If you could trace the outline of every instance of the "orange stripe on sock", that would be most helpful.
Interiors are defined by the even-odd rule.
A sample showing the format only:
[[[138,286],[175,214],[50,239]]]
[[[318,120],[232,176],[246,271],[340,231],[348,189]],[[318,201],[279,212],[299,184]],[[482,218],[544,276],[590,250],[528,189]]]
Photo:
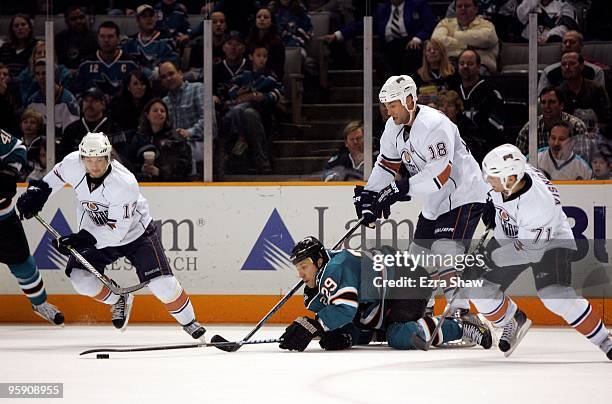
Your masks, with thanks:
[[[103,302],[110,296],[111,292],[109,288],[106,286],[104,284],[101,290],[97,295],[93,296],[94,299],[98,301]]]
[[[574,326],[575,329],[585,336],[591,334],[599,325],[600,319],[594,312],[591,307],[590,313],[578,324]]]
[[[494,322],[498,321],[503,318],[507,311],[509,306],[509,298],[506,296],[504,296],[504,300],[502,304],[497,310],[492,313],[484,315],[488,320]]]
[[[165,304],[164,304],[167,310],[172,313],[184,306],[189,299],[188,295],[186,294],[184,290],[183,290],[181,294],[175,301]]]

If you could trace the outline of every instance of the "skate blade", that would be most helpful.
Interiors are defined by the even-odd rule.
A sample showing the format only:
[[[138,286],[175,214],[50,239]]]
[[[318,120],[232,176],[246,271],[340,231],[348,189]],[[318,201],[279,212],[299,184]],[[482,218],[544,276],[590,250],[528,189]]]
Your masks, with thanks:
[[[528,319],[527,319],[525,323],[519,332],[515,343],[508,351],[504,352],[504,355],[506,358],[509,357],[518,346],[524,337],[531,326],[532,325],[532,321]]]

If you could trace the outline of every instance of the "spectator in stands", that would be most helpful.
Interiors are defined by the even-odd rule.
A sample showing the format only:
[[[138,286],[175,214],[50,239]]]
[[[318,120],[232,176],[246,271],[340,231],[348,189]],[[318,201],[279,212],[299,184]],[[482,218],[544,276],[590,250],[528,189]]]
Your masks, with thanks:
[[[121,46],[123,51],[139,64],[139,66],[153,73],[153,77],[157,76],[156,68],[161,61],[170,60],[175,63],[179,64],[179,56],[174,46],[174,40],[171,38],[163,38],[161,32],[156,29],[157,16],[153,7],[147,4],[139,5],[136,11],[136,18],[139,29],[139,32],[135,34]]]
[[[238,31],[245,37],[248,33],[249,29],[253,24],[255,18],[254,17],[258,8],[256,1],[232,0],[220,0],[215,2],[213,11],[222,11],[226,17],[228,31]],[[266,3],[262,1],[261,3]]]
[[[30,145],[27,150],[28,169],[29,173],[25,179],[28,182],[32,180],[41,180],[46,175],[49,170],[47,170],[46,153],[46,136],[41,136],[35,138]]]
[[[309,13],[314,12],[327,12],[329,15],[329,26],[331,33],[341,28],[345,23],[352,22],[354,18],[351,14],[351,10],[352,8],[349,2],[341,0],[306,0],[304,4]]]
[[[310,17],[305,9],[301,4],[299,0],[275,0],[273,10],[279,29],[281,39],[286,47],[300,47],[302,50],[302,56],[306,59],[306,44],[310,41],[312,34],[312,25]]]
[[[163,0],[155,6],[156,14],[162,17],[157,19],[156,26],[157,30],[161,32],[164,37],[176,39],[179,43],[183,43],[189,39],[191,33],[191,29],[188,18],[185,6],[175,0]]]
[[[150,181],[184,181],[188,180],[192,165],[191,149],[185,138],[177,134],[171,123],[166,104],[160,98],[154,98],[145,105],[140,120],[140,125],[128,148],[127,154],[136,176],[139,180]],[[151,153],[145,154],[145,152],[154,152],[154,158],[145,158]]]
[[[278,33],[278,28],[274,20],[274,17],[270,9],[264,7],[259,9],[256,14],[255,24],[251,29],[247,38],[246,43],[250,50],[253,46],[263,45],[269,49],[269,55],[267,67],[274,72],[279,80],[284,79],[285,47]]]
[[[548,147],[543,148],[538,151],[538,168],[551,180],[590,180],[593,174],[589,164],[581,157],[574,152],[574,142],[571,125],[563,121],[558,121],[552,128],[549,135],[548,143]]]
[[[480,73],[481,60],[479,54],[475,50],[470,49],[462,51],[459,55],[459,72],[460,82],[451,88],[459,94],[464,106],[464,115],[473,121],[477,128],[480,136],[486,143],[486,150],[490,150],[499,145],[505,143],[503,137],[503,123],[500,118],[504,102],[502,96],[492,85],[489,80],[481,78]],[[460,0],[457,5],[461,5]]]
[[[446,90],[439,93],[436,102],[436,108],[442,112],[458,127],[460,135],[476,160],[480,163],[490,149],[487,149],[487,144],[484,137],[480,136],[478,129],[474,122],[463,114],[464,110],[463,103],[457,92],[450,90]]]
[[[151,83],[141,69],[131,71],[125,80],[121,93],[112,100],[109,105],[109,114],[111,118],[117,125],[119,129],[126,131],[133,131],[137,129],[142,112],[144,107],[152,97],[152,92]]]
[[[542,73],[539,80],[538,89],[540,91],[546,87],[551,86],[559,86],[563,80],[561,69],[561,62],[558,62],[546,67]],[[574,29],[565,33],[562,42],[562,54],[569,52],[574,52],[581,54],[583,46],[583,35]],[[598,84],[605,88],[604,70],[595,64],[585,61],[584,64],[584,68],[582,71],[584,78],[595,81]]]
[[[538,43],[542,43],[561,42],[564,34],[570,30],[574,30],[578,28],[576,13],[572,5],[560,0],[523,0],[517,7],[516,11],[517,17],[524,26],[522,36],[525,40],[529,40],[528,26],[529,14],[535,12],[538,16]]]
[[[21,106],[21,99],[18,91],[14,83],[12,82],[10,72],[8,67],[1,63],[0,64],[0,129],[4,129],[10,133],[16,133],[15,129],[17,128],[17,119]]]
[[[499,49],[498,38],[493,24],[481,17],[477,15],[478,11],[476,0],[456,0],[457,15],[456,18],[446,18],[440,21],[433,31],[432,38],[440,40],[446,48],[450,58],[458,58],[460,53],[464,50],[469,49],[477,51],[482,61],[481,67],[482,69],[481,74],[494,73],[498,70],[496,61]]]
[[[74,88],[77,93],[96,86],[111,98],[120,91],[122,83],[130,72],[138,68],[137,63],[129,56],[123,53],[119,46],[119,38],[120,34],[119,27],[113,21],[105,21],[98,28],[98,38],[99,50],[93,55],[86,57],[84,62],[81,63],[74,84]]]
[[[43,115],[33,109],[26,109],[21,116],[19,125],[20,129],[21,139],[25,146],[29,147],[36,138],[40,137],[43,133],[43,126],[44,124]]]
[[[220,62],[223,58],[223,45],[227,38],[227,30],[226,17],[224,13],[220,11],[216,11],[211,13],[210,17],[212,25],[213,64]],[[192,38],[196,37],[196,33],[199,32],[200,37],[195,42],[191,49],[189,65],[190,68],[203,68],[203,42],[201,35],[203,28],[201,23],[196,27],[192,27]]]
[[[448,58],[444,45],[439,41],[435,39],[426,40],[422,60],[422,64],[414,78],[419,92],[418,96],[419,102],[423,104],[436,103],[436,98],[439,92],[449,88],[449,83],[453,80],[457,80],[454,68]]]
[[[335,155],[330,158],[326,164],[323,175],[323,180],[327,182],[330,181],[340,181],[363,180],[364,150],[364,136],[363,123],[360,121],[351,121],[344,127],[343,131],[344,143]]]
[[[229,123],[230,134],[238,138],[232,151],[234,155],[242,155],[248,146],[249,156],[256,172],[265,174],[271,172],[271,167],[269,157],[269,143],[265,127],[265,122],[270,120],[273,111],[283,92],[282,85],[266,67],[268,52],[267,48],[260,46],[253,48],[249,56],[252,64],[252,70],[247,70],[232,79],[232,86],[228,93],[230,107],[226,117]]]
[[[35,62],[45,58],[46,54],[45,41],[37,41],[31,56],[28,66],[23,70],[22,70],[17,79],[20,89],[21,99],[23,103],[26,103],[30,97],[41,88],[35,78],[34,67]],[[68,87],[72,78],[70,70],[64,66],[56,64],[56,75],[55,80],[65,87]]]
[[[611,171],[612,169],[612,161],[608,158],[602,154],[598,153],[592,156],[591,160],[591,164],[593,172],[593,179],[598,180],[608,180],[612,179]]]
[[[8,39],[0,48],[0,62],[9,68],[11,77],[17,77],[22,70],[27,66],[35,44],[35,41],[32,22],[28,16],[23,14],[16,14],[11,19],[9,24]]]
[[[79,66],[86,56],[94,54],[97,48],[97,41],[96,34],[89,28],[86,14],[84,8],[74,5],[68,7],[65,13],[65,20],[67,28],[56,34],[54,43],[58,58],[58,63],[65,66],[70,69],[74,70],[75,74]]]
[[[71,152],[77,150],[82,139],[87,133],[94,132],[102,132],[106,134],[113,146],[114,156],[125,163],[124,153],[127,140],[125,132],[119,130],[116,126],[114,122],[105,115],[106,107],[106,96],[100,89],[93,87],[82,93],[82,118],[69,125],[64,131],[58,150],[58,155],[56,160],[60,160]]]
[[[167,107],[170,118],[174,123],[177,134],[185,138],[191,147],[192,155],[192,173],[200,173],[203,169],[203,139],[204,135],[203,131],[204,119],[203,105],[204,101],[203,94],[204,93],[203,84],[199,82],[187,82],[183,80],[183,73],[177,65],[170,61],[165,61],[160,64],[159,69],[159,73],[162,85],[168,91],[168,95],[162,99]],[[215,128],[215,122],[213,122],[213,128]],[[216,118],[213,113],[213,120]],[[217,134],[213,132],[213,137]]]
[[[56,71],[56,78],[54,88],[54,101],[55,105],[54,110],[55,134],[59,140],[68,125],[80,118],[80,112],[78,103],[74,95],[60,84],[58,84],[58,75]],[[47,68],[45,59],[40,59],[35,62],[34,69],[34,75],[40,89],[33,94],[26,102],[27,107],[36,110],[43,116],[45,121],[47,120],[46,93],[46,72]]]
[[[572,113],[577,109],[591,109],[596,113],[600,129],[603,134],[607,136],[612,115],[610,101],[607,93],[605,89],[591,80],[585,79],[582,73],[584,66],[584,60],[582,56],[575,52],[567,52],[562,57],[561,66],[563,81],[559,88],[564,95],[565,105],[565,109],[568,113]]]
[[[222,61],[213,66],[213,93],[216,103],[220,103],[227,99],[227,92],[230,86],[231,79],[240,74],[246,69],[251,69],[250,62],[244,57],[245,45],[238,31],[233,31],[229,33],[226,41],[223,45],[223,49],[224,57]]]
[[[422,43],[429,39],[435,24],[435,18],[429,4],[424,0],[390,0],[378,6],[374,15],[374,32],[381,41],[384,63],[384,75],[412,73],[419,67],[418,62],[421,58],[421,51]],[[332,34],[323,36],[322,39],[328,42],[348,40],[363,33],[363,20],[357,20]]]
[[[546,87],[540,93],[539,98],[541,115],[537,116],[537,149],[540,149],[548,145],[551,130],[554,125],[560,121],[567,122],[572,129],[571,133],[577,137],[574,143],[574,151],[588,161],[594,149],[592,140],[592,136],[589,136],[584,122],[576,117],[564,111],[565,106],[564,101],[563,94],[558,88],[552,87]],[[520,131],[516,140],[516,145],[526,156],[529,151],[529,123],[527,122]]]

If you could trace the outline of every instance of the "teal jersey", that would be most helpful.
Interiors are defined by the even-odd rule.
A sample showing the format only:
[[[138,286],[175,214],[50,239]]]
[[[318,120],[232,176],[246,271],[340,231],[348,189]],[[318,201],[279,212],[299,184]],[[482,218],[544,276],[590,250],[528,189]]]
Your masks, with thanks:
[[[317,314],[317,318],[326,331],[335,330],[353,322],[361,328],[378,329],[382,327],[384,303],[382,299],[376,298],[371,294],[366,298],[364,293],[359,294],[362,287],[362,253],[354,250],[343,250],[333,251],[327,251],[330,259],[317,275],[317,286],[315,290],[306,288],[305,293],[305,304],[307,309]],[[365,261],[367,272],[373,272],[370,265],[371,261]]]
[[[0,130],[0,170],[7,170],[14,171],[16,175],[18,175],[27,162],[26,146],[21,141],[4,130]],[[11,198],[0,198],[0,220],[14,210],[14,203]]]

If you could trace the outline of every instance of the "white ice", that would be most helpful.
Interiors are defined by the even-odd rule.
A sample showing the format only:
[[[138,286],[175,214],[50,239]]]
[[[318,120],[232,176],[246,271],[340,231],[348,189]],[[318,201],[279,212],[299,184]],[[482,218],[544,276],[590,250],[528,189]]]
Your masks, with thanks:
[[[0,402],[137,404],[169,403],[174,404],[219,403],[399,403],[490,404],[569,403],[611,402],[612,365],[598,348],[587,342],[583,336],[568,328],[533,328],[510,358],[505,359],[498,349],[433,349],[429,352],[393,350],[385,346],[376,345],[339,352],[323,352],[315,340],[304,353],[281,351],[276,344],[249,345],[231,354],[212,347],[155,352],[111,354],[109,360],[78,356],[80,352],[89,348],[186,343],[193,341],[176,326],[130,326],[123,334],[108,326],[68,326],[61,328],[42,326],[11,325],[0,327],[0,382],[64,382],[64,399],[0,400]],[[208,326],[207,338],[217,333],[230,340],[238,340],[248,333],[252,326]],[[255,335],[254,339],[277,338],[284,328],[267,325]]]

